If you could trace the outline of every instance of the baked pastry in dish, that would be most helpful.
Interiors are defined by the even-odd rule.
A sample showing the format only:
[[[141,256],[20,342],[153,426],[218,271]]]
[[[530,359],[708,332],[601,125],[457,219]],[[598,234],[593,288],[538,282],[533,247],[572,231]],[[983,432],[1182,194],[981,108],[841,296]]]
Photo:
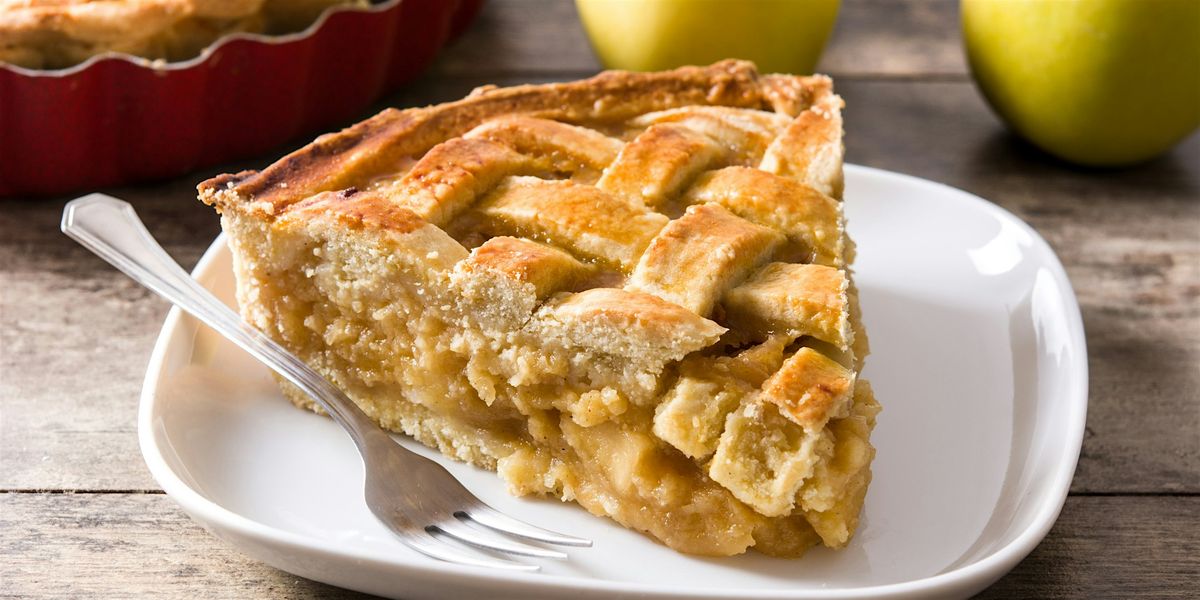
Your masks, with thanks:
[[[572,501],[690,554],[734,555],[752,548],[772,555],[796,557],[815,544],[842,548],[855,531],[875,456],[869,438],[879,407],[859,372],[868,347],[849,270],[854,248],[845,235],[842,208],[842,103],[828,78],[757,74],[749,62],[729,62],[657,73],[610,72],[572,83],[479,89],[458,102],[406,110],[390,110],[292,153],[262,171],[218,176],[199,185],[200,199],[218,208],[234,257],[242,315],[333,381],[384,427],[408,435],[457,459],[498,471],[515,494],[546,494]],[[312,408],[311,401],[285,383],[283,390],[298,405]]]
[[[150,59],[182,60],[195,56],[221,36],[238,31],[280,33],[304,29],[327,7],[340,4],[367,4],[366,0],[0,0],[0,61],[35,69],[52,69],[68,67],[105,52],[125,53]]]

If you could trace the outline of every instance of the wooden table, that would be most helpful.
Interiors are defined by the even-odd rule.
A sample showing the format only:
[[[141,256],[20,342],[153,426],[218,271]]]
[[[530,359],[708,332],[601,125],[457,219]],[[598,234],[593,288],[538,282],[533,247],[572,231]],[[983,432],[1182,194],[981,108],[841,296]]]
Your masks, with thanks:
[[[1140,167],[1117,171],[1081,170],[1056,161],[1007,134],[982,101],[968,76],[961,53],[956,1],[846,0],[835,35],[821,66],[847,100],[848,160],[929,178],[979,194],[1017,214],[1045,236],[1063,260],[1081,302],[1090,352],[1091,400],[1085,442],[1070,496],[1055,528],[1036,551],[982,597],[1195,597],[1200,586],[1200,138],[1195,136],[1166,156]],[[134,421],[144,367],[167,306],[57,232],[64,198],[0,201],[0,597],[347,598],[359,596],[278,571],[245,558],[195,525],[156,485],[141,462]],[[574,79],[597,71],[571,3],[552,0],[493,0],[475,25],[423,78],[380,105],[408,106],[455,99],[476,85]],[[155,235],[184,265],[192,265],[219,230],[212,210],[194,201],[194,183],[216,172],[267,163],[271,156],[155,184],[111,191],[133,202]]]

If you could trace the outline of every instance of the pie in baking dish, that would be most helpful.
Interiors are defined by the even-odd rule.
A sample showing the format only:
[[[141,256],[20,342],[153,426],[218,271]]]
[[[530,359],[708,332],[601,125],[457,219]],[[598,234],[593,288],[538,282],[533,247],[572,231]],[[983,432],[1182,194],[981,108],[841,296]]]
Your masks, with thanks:
[[[193,57],[221,36],[238,31],[280,33],[304,29],[327,7],[340,4],[366,4],[366,0],[0,0],[0,61],[35,69],[51,69],[68,67],[105,52],[125,53],[151,59],[181,60]]]
[[[497,470],[515,494],[553,494],[691,554],[734,555],[752,548],[771,555],[796,557],[815,544],[842,548],[854,533],[871,474],[870,434],[879,408],[867,382],[858,377],[867,348],[850,271],[853,247],[845,235],[842,207],[842,103],[828,78],[757,74],[749,62],[729,62],[657,73],[609,72],[575,83],[477,89],[462,101],[383,113],[338,133],[326,135],[261,171],[218,176],[199,185],[200,198],[218,209],[233,252],[242,314],[335,383],[386,429],[406,433],[456,459]],[[310,400],[285,383],[284,392],[300,406],[313,407]]]

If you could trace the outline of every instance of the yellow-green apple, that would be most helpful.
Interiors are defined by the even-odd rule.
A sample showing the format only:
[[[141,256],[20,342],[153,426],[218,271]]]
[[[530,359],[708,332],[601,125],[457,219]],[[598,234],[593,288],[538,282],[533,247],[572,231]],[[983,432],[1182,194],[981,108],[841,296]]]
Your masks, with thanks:
[[[1200,126],[1200,0],[962,0],[962,25],[968,60],[977,84],[995,111],[1018,133],[1046,151],[1070,161],[1086,165],[1113,166],[1139,162],[1161,154]]]
[[[580,15],[595,52],[606,67],[633,70],[661,70],[689,64],[706,64],[727,58],[752,59],[763,72],[811,73],[835,22],[839,0],[576,0]]]

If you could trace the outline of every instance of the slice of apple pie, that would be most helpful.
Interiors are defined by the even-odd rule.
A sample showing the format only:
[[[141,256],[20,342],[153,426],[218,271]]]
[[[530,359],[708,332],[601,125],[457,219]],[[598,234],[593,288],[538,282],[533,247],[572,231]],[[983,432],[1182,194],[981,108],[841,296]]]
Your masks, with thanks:
[[[859,373],[867,347],[848,266],[853,254],[842,217],[842,103],[828,78],[757,74],[751,63],[731,61],[658,73],[609,72],[574,83],[478,89],[461,101],[424,108],[389,110],[336,134],[326,135],[261,171],[218,176],[199,185],[200,198],[218,209],[235,259],[239,301],[245,320],[276,338],[341,388],[383,427],[412,436],[456,459],[497,470],[515,494],[546,494],[572,501],[689,554],[733,555],[752,547],[770,555],[797,556],[815,544],[844,547],[856,528],[875,456],[869,438],[879,407]],[[301,407],[313,403],[285,384],[284,392]]]

